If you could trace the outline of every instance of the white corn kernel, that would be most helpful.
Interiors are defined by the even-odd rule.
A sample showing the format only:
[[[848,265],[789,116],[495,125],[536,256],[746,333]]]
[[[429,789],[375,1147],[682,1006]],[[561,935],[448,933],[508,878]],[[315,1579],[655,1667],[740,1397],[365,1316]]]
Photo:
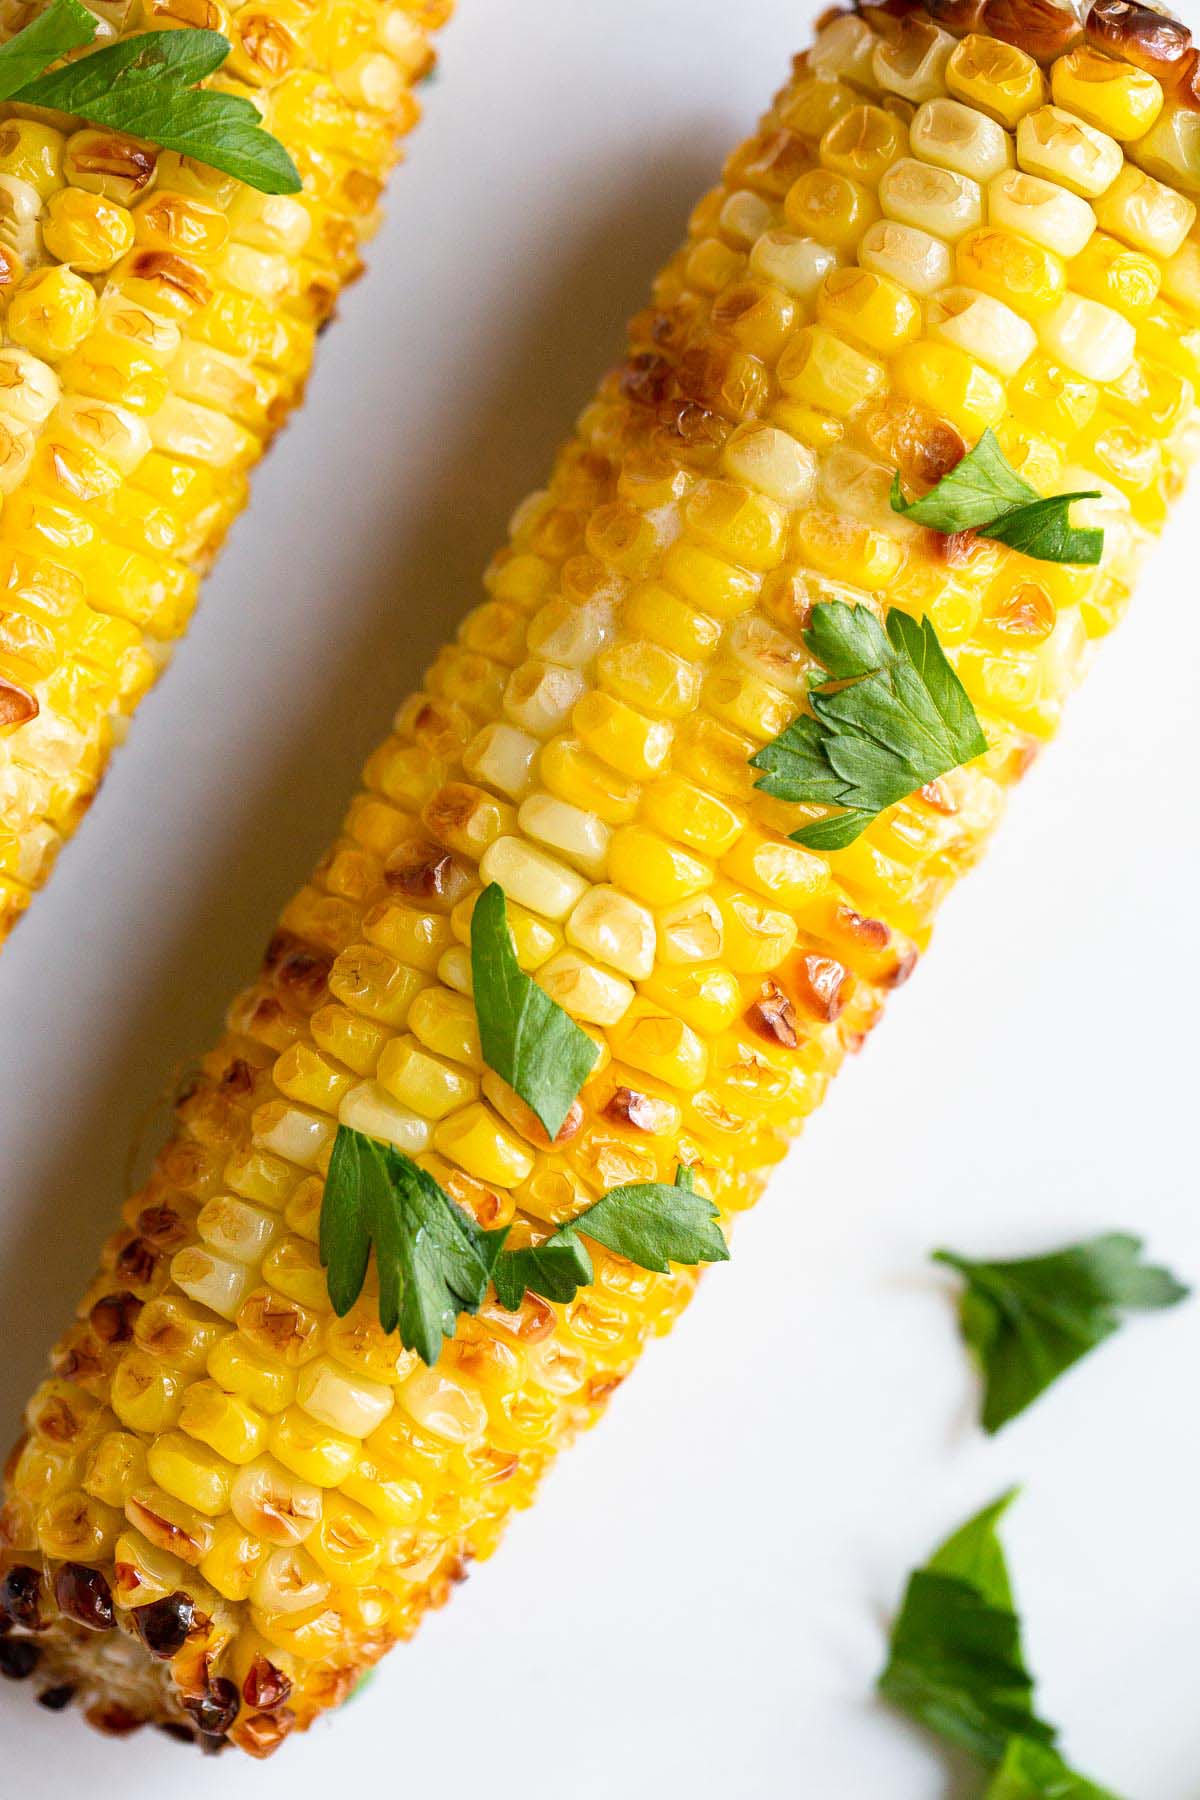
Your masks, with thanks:
[[[1011,137],[996,121],[956,100],[941,96],[928,101],[919,108],[910,128],[910,141],[913,155],[924,162],[945,168],[983,184],[1012,167],[1014,158]]]
[[[438,979],[446,986],[463,995],[473,995],[473,978],[470,953],[465,946],[454,946],[445,952],[439,960],[437,967]]]
[[[775,284],[794,296],[808,300],[815,295],[829,271],[838,265],[838,252],[814,239],[780,229],[773,229],[764,233],[755,243],[749,257],[750,272],[762,279]]]
[[[911,15],[902,21],[901,29],[894,39],[878,41],[873,58],[873,71],[876,81],[886,90],[918,105],[945,91],[945,69],[957,40],[929,22],[921,22]]]
[[[596,815],[542,792],[527,797],[518,812],[518,825],[528,836],[556,851],[594,880],[600,879],[605,872],[611,831]]]
[[[196,1246],[190,1246],[178,1251],[171,1264],[171,1278],[184,1293],[220,1316],[231,1321],[235,1318],[246,1296],[253,1278],[252,1271],[236,1261],[212,1255]]]
[[[957,346],[997,373],[1007,378],[1016,374],[1037,348],[1037,335],[1032,326],[1004,303],[970,288],[951,286],[933,298],[928,307],[927,325],[931,337]]]
[[[26,424],[39,425],[47,419],[59,400],[60,386],[58,378],[52,368],[28,350],[11,346],[0,349],[0,414]]]
[[[1092,381],[1104,383],[1118,380],[1128,369],[1136,350],[1136,333],[1134,325],[1113,309],[1093,300],[1068,294],[1050,315],[1040,322],[1040,339],[1044,348],[1073,371]]]
[[[1149,133],[1130,146],[1130,155],[1139,166],[1171,186],[1193,195],[1200,195],[1200,114],[1183,105],[1166,109]]]
[[[553,663],[530,661],[514,671],[507,684],[504,697],[504,710],[511,723],[539,738],[546,738],[558,730],[586,688],[585,678],[578,670]]]
[[[565,934],[569,943],[634,981],[648,978],[653,969],[656,945],[656,932],[653,914],[613,885],[599,885],[589,889],[578,902],[565,926]]]
[[[397,1388],[397,1397],[404,1409],[420,1427],[454,1444],[467,1446],[477,1443],[482,1437],[487,1425],[487,1411],[482,1399],[476,1390],[442,1370],[421,1366]]]
[[[536,981],[557,1005],[579,1021],[609,1027],[622,1019],[636,995],[632,984],[623,978],[600,968],[573,950],[564,950],[554,957],[537,972]]]
[[[1177,254],[1166,263],[1163,272],[1162,295],[1196,316],[1200,316],[1200,242],[1190,238]]]
[[[837,446],[823,457],[821,465],[821,493],[833,512],[845,514],[877,529],[888,531],[900,526],[899,535],[908,535],[921,530],[895,512],[890,503],[894,471],[859,452],[845,446]]]
[[[721,212],[719,221],[722,232],[743,247],[748,247],[772,225],[776,213],[769,203],[750,190],[738,190],[727,198]]]
[[[150,433],[145,421],[124,408],[82,395],[68,395],[61,400],[48,426],[49,431],[67,434],[115,466],[125,475],[132,474],[150,450]]]
[[[988,188],[988,207],[990,223],[1023,235],[1043,247],[1069,260],[1080,254],[1096,231],[1096,216],[1089,203],[1052,182],[1014,170],[995,178]]]
[[[485,726],[468,744],[463,754],[464,771],[476,781],[515,799],[521,798],[532,785],[536,760],[540,750],[539,740],[507,724],[500,722]]]
[[[250,1598],[253,1606],[263,1613],[293,1613],[315,1608],[328,1598],[332,1584],[307,1552],[300,1548],[276,1549],[260,1567],[251,1589]]]
[[[808,67],[816,74],[838,78],[869,89],[875,87],[874,56],[879,40],[865,20],[851,15],[843,15],[834,19],[819,33],[808,56]]]
[[[911,158],[904,158],[892,166],[882,178],[879,189],[880,206],[887,217],[912,226],[953,243],[983,222],[983,192],[978,182],[948,169],[937,169]]]
[[[816,482],[816,458],[811,450],[783,430],[766,423],[751,423],[739,427],[727,441],[723,454],[724,469],[729,475],[784,505],[799,505],[811,498]]]
[[[349,1436],[364,1438],[380,1424],[392,1410],[393,1396],[390,1388],[361,1376],[351,1374],[323,1355],[305,1365],[298,1377],[297,1402],[309,1416]]]
[[[37,446],[37,439],[32,428],[15,420],[5,419],[0,414],[0,495],[14,492],[24,479],[32,462]]]
[[[612,635],[613,607],[608,601],[572,606],[560,597],[544,605],[529,623],[527,642],[530,655],[550,664],[580,670],[590,664]]]
[[[500,837],[488,848],[480,862],[480,874],[484,883],[498,882],[511,900],[546,918],[557,920],[565,918],[587,889],[588,883],[577,872],[517,837]]]
[[[286,1102],[268,1102],[252,1116],[255,1143],[304,1168],[317,1169],[326,1150],[330,1147],[335,1129],[327,1118]]]
[[[724,943],[724,922],[720,908],[710,896],[698,895],[662,910],[657,915],[658,950],[661,960],[667,965],[685,965],[714,961],[720,958]]]
[[[1079,196],[1093,200],[1111,187],[1124,166],[1124,154],[1116,140],[1061,108],[1049,104],[1025,116],[1017,127],[1017,154],[1020,165],[1026,172],[1057,182]]]
[[[431,1131],[427,1121],[399,1104],[377,1081],[366,1081],[357,1085],[346,1094],[339,1108],[338,1118],[341,1124],[366,1135],[394,1145],[406,1153],[414,1154],[426,1149]]]
[[[926,297],[951,282],[954,270],[954,258],[947,243],[923,230],[891,220],[879,220],[869,227],[859,245],[858,260],[863,268],[893,279],[916,295]]]
[[[281,1547],[296,1546],[312,1533],[322,1514],[322,1497],[320,1488],[293,1475],[272,1457],[264,1456],[239,1469],[232,1484],[230,1504],[233,1516],[245,1529],[266,1542]]]
[[[223,1253],[240,1263],[256,1267],[280,1231],[279,1217],[229,1195],[221,1195],[209,1200],[202,1210],[197,1221],[199,1235],[211,1249]]]
[[[807,674],[812,661],[802,644],[778,630],[756,611],[740,614],[726,629],[725,651],[733,659],[763,680],[795,698],[801,698],[807,690]]]
[[[1145,172],[1127,164],[1111,188],[1097,200],[1095,210],[1101,228],[1136,248],[1165,259],[1175,255],[1181,248],[1196,220],[1197,210],[1194,203]]]

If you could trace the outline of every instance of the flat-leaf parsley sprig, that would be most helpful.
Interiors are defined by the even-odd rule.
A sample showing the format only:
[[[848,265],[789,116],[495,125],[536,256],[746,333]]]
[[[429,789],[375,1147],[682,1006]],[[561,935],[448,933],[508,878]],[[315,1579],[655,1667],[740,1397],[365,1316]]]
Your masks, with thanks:
[[[771,796],[790,802],[810,802],[846,809],[793,832],[793,839],[810,848],[829,851],[847,847],[882,811],[987,750],[987,742],[970,700],[942,648],[930,619],[918,621],[899,609],[889,608],[882,628],[869,607],[837,601],[816,605],[803,640],[828,672],[828,681],[808,695],[811,714],[802,714],[750,760],[764,776],[756,785]]]
[[[217,31],[195,28],[140,33],[102,47],[54,70],[49,66],[62,56],[93,41],[97,19],[75,0],[53,0],[50,8],[0,49],[0,98],[75,115],[92,123],[138,137],[227,173],[260,191],[279,195],[301,191],[302,179],[285,147],[263,128],[257,107],[248,98],[198,86],[222,66],[233,46]]]
[[[1104,534],[1102,529],[1073,527],[1069,508],[1076,502],[1103,498],[1099,489],[1043,497],[1011,467],[994,432],[989,427],[974,448],[923,497],[906,502],[898,471],[894,477],[891,495],[892,510],[913,522],[948,535],[970,530],[1004,544],[1035,560],[1086,565],[1097,565],[1103,556]]]

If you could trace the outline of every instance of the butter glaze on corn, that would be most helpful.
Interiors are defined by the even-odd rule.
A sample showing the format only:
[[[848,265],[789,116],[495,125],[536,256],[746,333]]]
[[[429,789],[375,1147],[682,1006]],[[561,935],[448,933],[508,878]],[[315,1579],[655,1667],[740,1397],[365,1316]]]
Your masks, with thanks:
[[[448,14],[452,0],[97,0],[98,44],[145,30],[204,26],[224,32],[234,48],[215,84],[252,99],[305,178],[300,196],[265,196],[176,154],[45,111],[0,104],[0,940],[7,934],[90,802],[114,742],[187,623],[202,575],[246,497],[247,473],[301,396],[318,330],[360,267],[359,248],[376,227],[383,179],[419,110],[411,86],[431,66],[430,33]],[[0,42],[22,28],[39,8],[2,1]]]
[[[494,1545],[559,1448],[598,1415],[651,1336],[668,1328],[694,1288],[691,1270],[659,1278],[595,1249],[596,1283],[563,1308],[529,1296],[516,1315],[488,1300],[429,1371],[373,1323],[370,1290],[345,1322],[332,1317],[315,1246],[323,1176],[338,1120],[415,1155],[488,1228],[512,1222],[517,1243],[564,1220],[618,1182],[670,1180],[681,1157],[729,1218],[745,1208],[924,946],[942,896],[980,854],[1010,787],[1051,732],[1090,651],[1123,612],[1138,561],[1180,488],[1196,435],[1200,278],[1189,104],[1147,67],[1148,26],[1134,13],[1125,62],[1110,0],[1099,33],[1056,5],[938,3],[938,14],[834,15],[694,220],[545,489],[520,508],[476,607],[369,761],[339,838],[283,915],[258,982],[237,1000],[145,1188],[131,1198],[13,1453],[2,1521],[9,1569],[97,1568],[110,1583],[120,1630],[97,1636],[55,1615],[47,1579],[37,1683],[71,1683],[98,1724],[199,1718],[259,1755],[332,1704]],[[812,810],[756,794],[747,758],[796,714],[812,667],[801,634],[813,603],[836,597],[931,615],[986,726],[990,753],[886,814],[850,849],[823,857],[788,841]],[[521,963],[598,1039],[602,1056],[554,1146],[481,1059],[470,989],[469,914],[484,881],[504,885]],[[995,542],[923,532],[888,507],[892,470],[923,491],[990,425],[1016,468],[1042,489],[1102,489],[1076,516],[1107,529],[1098,571],[1028,562]],[[169,1663],[139,1649],[136,1609],[174,1596],[193,1607],[192,1632]],[[1045,48],[1043,65],[1007,38]]]

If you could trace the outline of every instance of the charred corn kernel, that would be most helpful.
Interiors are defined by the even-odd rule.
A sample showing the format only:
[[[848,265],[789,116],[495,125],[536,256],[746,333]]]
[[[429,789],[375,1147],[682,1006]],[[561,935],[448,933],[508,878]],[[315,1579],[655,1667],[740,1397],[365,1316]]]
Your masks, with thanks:
[[[969,288],[947,287],[930,301],[927,312],[927,323],[931,337],[955,346],[1000,376],[1013,377],[1038,348],[1037,334],[1029,323],[1000,301]]]
[[[1158,117],[1165,102],[1162,87],[1155,77],[1129,63],[1114,60],[1088,45],[1081,45],[1055,61],[1051,73],[1053,99],[1058,106],[1121,142],[1145,136]]]
[[[880,183],[879,195],[880,205],[887,218],[912,227],[953,243],[982,223],[984,211],[983,191],[979,183],[948,168],[939,168],[906,157],[891,168]]]
[[[961,103],[944,97],[928,99],[919,109],[912,123],[909,136],[913,156],[922,162],[950,170],[979,184],[985,184],[1012,167],[1014,156],[1011,138],[996,121]]]
[[[654,1276],[590,1244],[596,1280],[561,1308],[532,1294],[511,1314],[490,1293],[429,1370],[379,1323],[376,1272],[344,1320],[334,1316],[319,1252],[324,1182],[339,1122],[399,1146],[481,1224],[528,1246],[621,1183],[669,1181],[682,1161],[729,1219],[743,1209],[912,964],[950,882],[976,858],[1034,743],[1050,734],[1092,638],[1112,629],[1199,436],[1200,279],[1183,133],[1129,140],[1048,98],[1036,61],[1070,53],[1080,30],[1064,6],[1022,24],[1004,6],[937,3],[934,23],[894,7],[838,16],[693,221],[691,234],[543,490],[519,509],[475,611],[395,720],[331,849],[284,913],[257,983],[233,1004],[229,1032],[188,1085],[173,1137],[123,1219],[27,1413],[28,1440],[11,1464],[2,1521],[6,1551],[38,1566],[92,1552],[122,1611],[186,1592],[204,1622],[160,1678],[120,1677],[154,1719],[179,1723],[180,1699],[227,1675],[245,1698],[230,1741],[265,1755],[283,1717],[302,1729],[445,1594],[468,1554],[488,1552],[548,1461],[686,1302],[693,1273]],[[137,684],[144,618],[187,603],[170,572],[227,526],[264,421],[302,381],[316,320],[379,198],[343,157],[377,130],[361,105],[385,22],[339,15],[329,91],[312,75],[326,26],[287,0],[299,61],[250,16],[225,21],[274,122],[306,116],[314,194],[276,207],[184,159],[95,133],[74,134],[55,181],[48,126],[0,138],[0,241],[43,270],[45,219],[88,216],[83,193],[135,215],[135,247],[87,282],[100,304],[84,344],[55,363],[10,338],[0,357],[0,606],[0,680],[55,704],[74,732],[102,727],[93,684]],[[758,791],[751,756],[801,712],[818,669],[805,641],[815,605],[836,601],[932,618],[986,724],[993,750],[877,820],[854,846],[826,856],[795,841],[817,810]],[[474,906],[489,879],[505,888],[517,960],[597,1044],[597,1061],[553,1144],[530,1108],[482,1059],[469,950]],[[1074,516],[1108,532],[1100,569],[1027,562],[992,540],[929,532],[893,513],[892,478],[921,494],[953,468],[990,423],[1013,467],[1041,493],[1100,489]],[[0,776],[30,835],[0,840],[0,889],[81,792],[53,735],[42,768],[13,755]],[[107,1667],[52,1617],[38,1639],[46,1670],[108,1692]],[[353,231],[333,230],[332,196],[354,211]],[[154,0],[170,19],[199,0]]]
[[[859,247],[859,261],[862,267],[889,278],[917,296],[927,297],[948,284],[953,277],[954,259],[949,246],[940,239],[914,227],[882,219],[868,229]]]
[[[1047,97],[1045,81],[1037,62],[1019,47],[973,32],[961,40],[949,58],[944,76],[950,95],[985,114],[1009,130],[1014,129],[1025,115],[1041,105]]]
[[[1137,249],[1161,259],[1175,256],[1181,249],[1198,216],[1195,203],[1148,174],[1127,164],[1115,182],[1096,203],[1096,215],[1101,228]]]

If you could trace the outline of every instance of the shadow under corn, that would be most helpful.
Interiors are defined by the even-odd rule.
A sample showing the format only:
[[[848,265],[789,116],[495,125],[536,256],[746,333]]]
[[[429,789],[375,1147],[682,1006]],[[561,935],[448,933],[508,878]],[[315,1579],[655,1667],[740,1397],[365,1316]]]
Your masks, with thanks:
[[[96,1039],[85,1091],[49,1098],[18,1070],[0,1092],[0,1123],[43,1110],[48,1125],[18,1165],[0,1151],[0,1196],[9,1220],[0,1269],[0,1443],[6,1443],[56,1334],[90,1274],[125,1193],[132,1150],[140,1148],[139,1173],[165,1133],[170,1092],[217,1032],[225,1004],[255,968],[277,913],[333,835],[364,757],[387,729],[390,715],[480,592],[480,574],[504,536],[511,509],[547,475],[553,454],[604,370],[621,352],[625,319],[645,301],[651,277],[681,237],[690,205],[714,176],[726,128],[700,125],[687,148],[666,143],[640,166],[655,171],[649,190],[561,235],[558,266],[521,270],[523,323],[501,365],[467,354],[458,359],[467,387],[443,427],[417,444],[405,436],[401,396],[380,395],[380,442],[349,444],[349,457],[327,456],[321,483],[304,479],[295,504],[330,507],[344,542],[336,641],[321,646],[319,672],[279,706],[271,759],[233,768],[217,728],[160,713],[172,705],[169,672],[142,714],[164,716],[163,810],[181,804],[172,774],[181,756],[197,758],[205,780],[220,784],[220,838],[170,895],[170,922],[147,957],[138,949],[132,990],[109,979],[113,994],[89,1016],[85,993],[77,1028]],[[300,605],[309,573],[291,566],[287,549],[246,548],[255,531],[253,504],[193,633],[228,631],[233,679],[251,679],[270,647],[253,642],[253,613],[242,598],[265,579],[295,585]],[[396,510],[379,516],[378,493],[355,506],[355,459],[361,452],[395,469]],[[395,318],[418,356],[429,319],[405,317],[398,303]],[[53,885],[71,889],[77,855],[69,848]],[[70,920],[86,921],[88,894],[68,894]],[[302,413],[293,430],[312,428]]]

